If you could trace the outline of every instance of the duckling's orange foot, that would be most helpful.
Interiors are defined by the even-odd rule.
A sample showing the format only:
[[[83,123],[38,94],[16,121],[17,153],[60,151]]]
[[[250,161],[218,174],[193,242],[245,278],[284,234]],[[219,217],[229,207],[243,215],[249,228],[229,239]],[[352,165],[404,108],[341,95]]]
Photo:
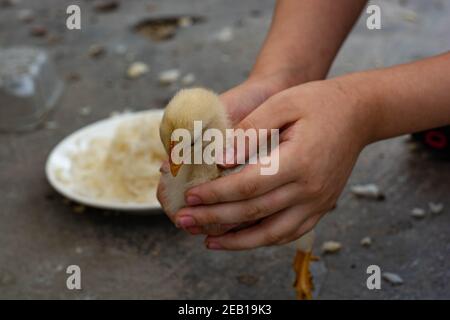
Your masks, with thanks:
[[[312,276],[309,268],[310,266],[310,261],[315,261],[319,258],[312,256],[312,252],[305,252],[298,250],[294,262],[294,270],[296,273],[296,279],[294,283],[295,288],[297,293],[297,299],[302,300],[312,300],[312,293],[314,288]]]

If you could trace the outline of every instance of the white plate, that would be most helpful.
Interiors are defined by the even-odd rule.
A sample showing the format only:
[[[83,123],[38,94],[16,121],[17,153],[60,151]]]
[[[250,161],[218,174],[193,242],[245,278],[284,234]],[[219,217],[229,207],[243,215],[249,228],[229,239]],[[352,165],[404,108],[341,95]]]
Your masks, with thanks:
[[[141,211],[149,214],[162,213],[160,205],[157,201],[149,203],[139,203],[115,201],[110,201],[102,199],[97,199],[81,195],[75,191],[73,187],[60,181],[55,174],[56,170],[62,170],[70,178],[70,174],[71,162],[70,153],[76,152],[84,142],[88,143],[93,138],[99,137],[102,138],[112,138],[117,127],[121,122],[141,116],[144,114],[152,114],[160,119],[162,118],[163,110],[152,110],[132,113],[127,113],[99,121],[82,128],[63,139],[51,152],[47,159],[46,166],[46,175],[49,182],[57,191],[66,197],[77,202],[88,206],[106,209],[132,211]]]

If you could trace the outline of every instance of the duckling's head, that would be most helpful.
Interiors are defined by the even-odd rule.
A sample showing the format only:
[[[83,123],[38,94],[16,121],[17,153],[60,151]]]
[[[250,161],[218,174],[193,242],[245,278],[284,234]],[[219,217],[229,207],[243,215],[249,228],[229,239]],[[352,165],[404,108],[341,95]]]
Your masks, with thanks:
[[[169,156],[169,160],[172,174],[175,177],[182,164],[173,164],[171,157],[171,151],[175,144],[171,138],[175,129],[184,129],[188,130],[193,142],[202,137],[198,133],[194,132],[194,121],[202,121],[202,125],[203,131],[210,128],[220,129],[223,133],[228,126],[228,118],[225,110],[217,94],[206,89],[200,88],[193,88],[191,89],[184,89],[180,91],[171,99],[166,108],[160,126],[160,137],[166,151]]]

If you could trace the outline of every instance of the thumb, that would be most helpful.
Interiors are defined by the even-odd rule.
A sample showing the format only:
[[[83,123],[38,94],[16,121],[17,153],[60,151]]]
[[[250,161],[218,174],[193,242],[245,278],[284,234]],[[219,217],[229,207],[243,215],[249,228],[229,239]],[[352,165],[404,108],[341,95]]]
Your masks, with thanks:
[[[221,166],[228,168],[241,164],[247,160],[258,151],[259,139],[270,139],[271,129],[280,129],[297,120],[298,114],[298,109],[286,91],[284,91],[270,98],[260,106],[254,110],[235,126],[234,131],[234,140],[231,146],[226,148],[224,157],[225,163]],[[266,129],[267,135],[264,135],[261,129]],[[245,141],[245,147],[242,151],[242,145]],[[243,137],[246,140],[242,141]]]
[[[271,96],[273,92],[267,88],[269,86],[263,81],[250,81],[248,80],[221,94],[220,98],[226,109],[231,121],[234,125],[238,123]]]

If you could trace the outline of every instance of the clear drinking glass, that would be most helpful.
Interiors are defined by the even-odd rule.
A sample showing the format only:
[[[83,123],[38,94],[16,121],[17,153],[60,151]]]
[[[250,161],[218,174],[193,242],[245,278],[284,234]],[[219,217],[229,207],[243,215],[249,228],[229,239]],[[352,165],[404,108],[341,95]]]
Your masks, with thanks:
[[[22,47],[20,48],[10,48],[4,49],[0,48],[0,131],[21,131],[35,128],[45,117],[45,116],[55,105],[63,90],[63,84],[57,76],[53,64],[44,50]]]

